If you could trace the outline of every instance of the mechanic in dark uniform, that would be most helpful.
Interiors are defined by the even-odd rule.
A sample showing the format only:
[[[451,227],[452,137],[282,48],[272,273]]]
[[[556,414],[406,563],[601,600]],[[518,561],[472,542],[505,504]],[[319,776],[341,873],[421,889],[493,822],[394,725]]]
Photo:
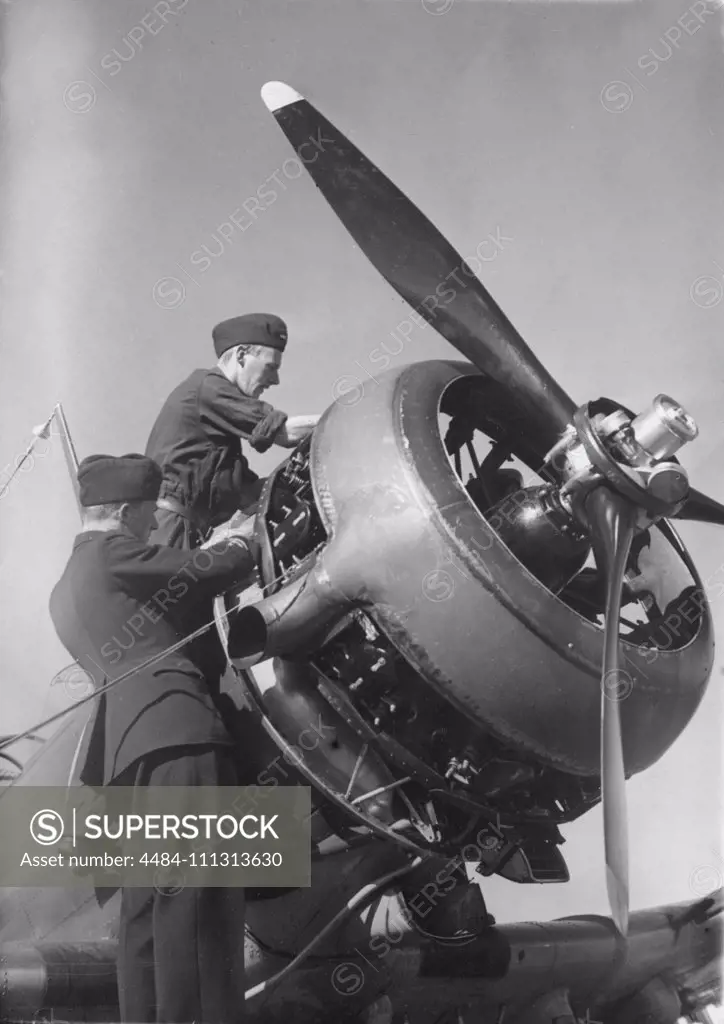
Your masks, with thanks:
[[[173,391],[164,404],[153,427],[145,451],[162,467],[164,477],[158,503],[158,526],[151,538],[154,542],[187,549],[196,547],[212,528],[230,519],[240,507],[251,513],[264,483],[250,468],[241,448],[244,440],[257,452],[265,452],[273,443],[291,449],[311,430],[319,417],[297,417],[292,419],[259,398],[265,389],[279,383],[279,370],[288,335],[284,321],[272,314],[247,314],[222,322],[213,329],[212,336],[218,362],[212,369],[197,369]]]
[[[71,655],[92,678],[97,689],[177,643],[185,634],[179,624],[193,618],[189,610],[195,607],[201,623],[212,622],[212,597],[242,582],[252,572],[257,555],[256,544],[248,527],[192,554],[148,543],[163,474],[155,461],[133,453],[119,458],[100,454],[83,460],[78,471],[79,497],[83,512],[82,532],[76,537],[70,559],[50,598],[50,612],[59,637]],[[122,1022],[237,1022],[244,1017],[244,889],[187,887],[171,895],[156,888],[122,889],[118,966],[119,996]],[[215,704],[213,682],[207,680],[185,646],[175,653],[138,672],[95,699],[79,756],[81,782],[91,786],[214,786],[239,785],[231,740]]]

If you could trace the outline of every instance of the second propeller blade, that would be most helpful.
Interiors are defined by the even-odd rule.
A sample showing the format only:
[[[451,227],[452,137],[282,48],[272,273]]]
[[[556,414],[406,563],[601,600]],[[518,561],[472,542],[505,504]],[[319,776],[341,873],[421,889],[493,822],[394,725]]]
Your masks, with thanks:
[[[633,537],[636,509],[628,500],[600,485],[587,497],[586,508],[597,563],[606,583],[604,652],[601,679],[601,778],[607,887],[613,920],[622,935],[627,934],[629,905],[628,831],[625,786],[625,769],[621,731],[620,710],[621,702],[630,692],[630,681],[621,672],[619,662],[619,623],[623,577]]]

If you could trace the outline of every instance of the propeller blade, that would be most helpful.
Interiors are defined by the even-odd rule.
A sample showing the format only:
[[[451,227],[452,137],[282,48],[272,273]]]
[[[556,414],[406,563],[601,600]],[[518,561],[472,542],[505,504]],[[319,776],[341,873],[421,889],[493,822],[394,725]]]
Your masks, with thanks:
[[[619,666],[619,621],[623,578],[634,532],[636,508],[626,499],[601,485],[588,496],[586,509],[596,560],[606,582],[604,653],[601,682],[601,777],[607,887],[613,920],[623,937],[627,934],[629,905],[628,838],[624,764],[620,715],[620,702],[629,695],[631,682]]]
[[[436,228],[398,188],[304,97],[282,82],[268,82],[262,89],[262,98],[322,194],[365,255],[389,284],[472,364],[510,390],[520,409],[519,429],[535,438],[541,458],[553,445],[572,418],[576,406],[537,359],[470,268]]]
[[[703,522],[718,525],[724,525],[724,506],[701,492],[692,488],[682,509],[672,517],[677,519]]]

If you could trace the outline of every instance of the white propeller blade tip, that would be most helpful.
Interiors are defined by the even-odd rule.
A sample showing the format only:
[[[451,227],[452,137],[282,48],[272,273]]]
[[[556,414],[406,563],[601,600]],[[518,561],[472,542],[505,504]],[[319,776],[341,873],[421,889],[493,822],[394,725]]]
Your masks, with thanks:
[[[274,81],[265,83],[261,90],[261,96],[268,109],[272,112],[303,99],[302,95],[283,82]]]

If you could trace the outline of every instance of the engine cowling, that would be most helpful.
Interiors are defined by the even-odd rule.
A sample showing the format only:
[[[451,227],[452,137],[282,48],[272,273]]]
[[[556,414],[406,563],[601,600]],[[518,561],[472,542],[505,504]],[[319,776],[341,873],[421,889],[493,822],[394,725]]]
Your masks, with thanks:
[[[288,549],[286,556],[267,558],[264,583],[271,592],[263,601],[232,616],[229,654],[239,657],[272,655],[311,665],[326,703],[386,762],[438,799],[470,812],[481,810],[503,822],[560,823],[578,816],[599,799],[600,670],[604,629],[561,592],[558,596],[501,540],[506,530],[482,512],[454,468],[440,433],[439,414],[463,388],[482,389],[478,420],[494,439],[511,426],[503,392],[467,363],[427,361],[381,374],[353,405],[335,404],[326,411],[307,450],[302,445],[266,484],[265,529],[276,519],[270,550]],[[651,550],[672,596],[688,590],[699,595],[686,632],[670,643],[622,641],[629,688],[619,693],[627,776],[644,770],[660,758],[687,725],[705,690],[713,662],[712,620],[700,578],[674,531],[664,521],[651,529]],[[535,470],[513,422],[510,451]],[[282,519],[273,510],[275,487],[293,496]],[[301,524],[296,544],[291,522]]]

